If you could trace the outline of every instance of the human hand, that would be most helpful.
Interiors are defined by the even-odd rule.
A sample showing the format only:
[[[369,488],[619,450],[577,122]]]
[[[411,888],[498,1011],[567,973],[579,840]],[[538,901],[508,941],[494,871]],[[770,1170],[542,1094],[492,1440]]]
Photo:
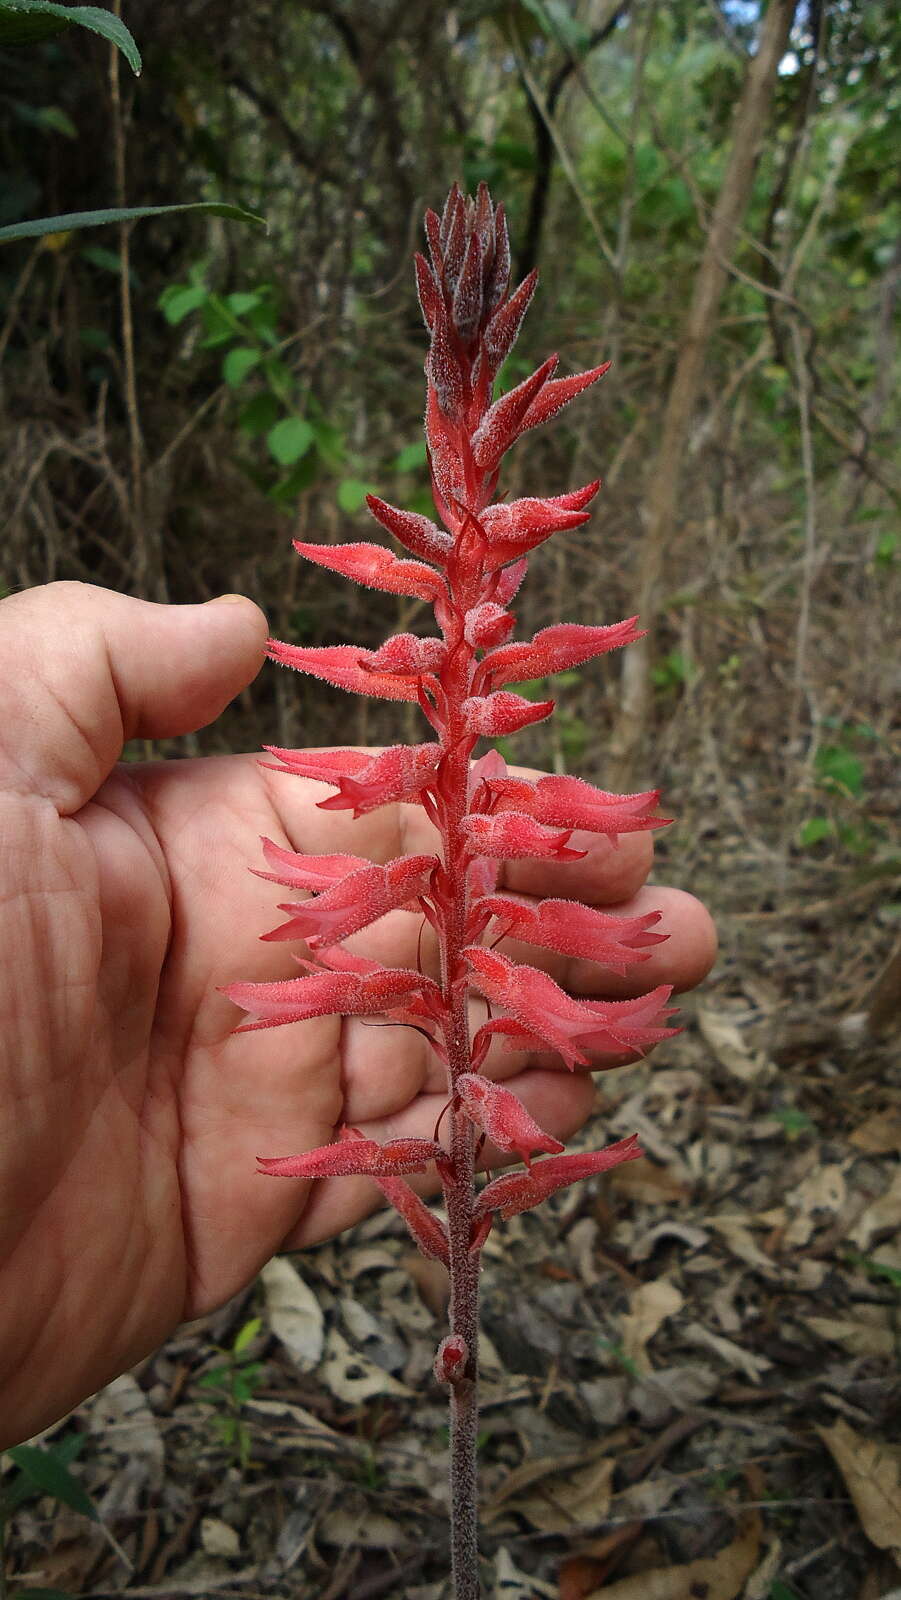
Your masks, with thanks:
[[[183,1319],[205,1314],[243,1287],[279,1247],[302,1248],[349,1227],[380,1201],[368,1179],[303,1183],[262,1178],[255,1156],[295,1153],[326,1143],[345,1120],[372,1137],[431,1136],[446,1095],[439,1066],[416,1031],[333,1017],[235,1037],[239,1012],[216,989],[229,981],[297,975],[288,947],[257,942],[276,921],[277,889],[251,874],[260,834],[305,853],[345,850],[377,860],[430,848],[429,825],[417,807],[388,807],[360,819],[316,809],[322,786],[266,770],[252,755],[115,766],[127,739],[175,736],[208,724],[255,675],[263,659],[265,620],[251,602],[232,596],[204,606],[166,607],[67,582],[16,595],[0,603],[0,669],[6,689],[0,740],[0,1016],[0,1448],[31,1435],[156,1347]],[[669,940],[653,950],[638,979],[618,979],[587,963],[548,956],[548,970],[575,992],[610,999],[667,982],[689,988],[709,970],[716,944],[709,916],[699,902],[677,890],[644,887],[652,853],[648,834],[632,834],[619,842],[579,835],[587,859],[569,868],[573,896],[629,914],[659,908]],[[564,1139],[580,1126],[593,1106],[591,1077],[524,1053],[489,1058],[547,1130]],[[389,965],[415,965],[419,919],[398,911],[355,939],[352,947]],[[519,861],[506,867],[506,887],[537,896],[561,893],[561,866]]]

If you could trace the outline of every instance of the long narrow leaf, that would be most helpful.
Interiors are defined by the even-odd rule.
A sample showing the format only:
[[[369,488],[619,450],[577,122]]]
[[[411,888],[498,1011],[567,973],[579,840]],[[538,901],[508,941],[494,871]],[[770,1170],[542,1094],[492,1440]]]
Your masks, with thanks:
[[[9,1449],[7,1453],[19,1468],[40,1492],[51,1496],[93,1520],[98,1520],[98,1512],[84,1488],[57,1455],[32,1445],[23,1444]]]
[[[122,53],[135,75],[140,75],[142,68],[141,56],[134,38],[124,23],[106,9],[95,6],[70,6],[57,3],[53,0],[0,0],[0,45],[36,43],[74,24],[93,31],[110,42]]]
[[[0,228],[0,243],[17,241],[23,239],[157,216],[201,212],[243,222],[266,229],[267,225],[265,219],[240,207],[222,202],[193,202],[156,206],[132,207],[74,213],[16,223]]]

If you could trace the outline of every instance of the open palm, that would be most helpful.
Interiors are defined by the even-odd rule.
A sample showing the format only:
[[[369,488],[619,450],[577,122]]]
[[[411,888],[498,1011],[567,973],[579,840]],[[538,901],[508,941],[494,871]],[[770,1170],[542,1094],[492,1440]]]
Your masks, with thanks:
[[[265,620],[249,602],[163,608],[74,584],[58,584],[6,600],[0,607],[0,667],[9,689],[0,740],[0,1015],[0,1447],[28,1436],[155,1347],[184,1318],[204,1313],[244,1286],[276,1249],[313,1243],[360,1219],[379,1197],[366,1179],[313,1184],[260,1178],[255,1156],[290,1154],[327,1142],[341,1120],[380,1138],[411,1132],[430,1137],[445,1099],[441,1074],[420,1034],[362,1019],[330,1018],[236,1037],[239,1013],[216,989],[233,980],[297,974],[289,946],[260,943],[283,893],[251,874],[261,834],[305,852],[345,850],[377,860],[432,847],[429,826],[416,807],[387,807],[359,821],[315,808],[322,787],[266,770],[252,756],[114,766],[126,738],[174,735],[205,724],[253,677],[264,655]],[[638,834],[616,849],[594,838],[567,892],[559,868],[518,862],[507,885],[525,893],[564,893],[631,911],[660,908],[672,939],[655,950],[633,987],[586,964],[553,957],[555,977],[577,992],[613,996],[667,981],[686,988],[706,972],[714,950],[710,920],[697,902],[675,890],[643,889],[651,850]],[[590,1077],[566,1074],[549,1058],[505,1055],[490,1069],[509,1076],[539,1122],[563,1138],[583,1122],[593,1102]],[[390,965],[416,965],[421,919],[398,911],[356,940],[353,947]]]

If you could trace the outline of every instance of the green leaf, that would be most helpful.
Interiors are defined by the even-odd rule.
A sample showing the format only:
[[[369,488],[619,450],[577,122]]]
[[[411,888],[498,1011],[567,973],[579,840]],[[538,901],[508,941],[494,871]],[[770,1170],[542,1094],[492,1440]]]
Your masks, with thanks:
[[[298,417],[287,417],[278,422],[267,434],[267,444],[271,454],[280,466],[291,467],[307,453],[314,441],[315,436],[313,427],[305,419]]]
[[[73,1600],[72,1596],[65,1592],[48,1588],[30,1588],[26,1591],[17,1590],[10,1600]]]
[[[356,512],[364,505],[370,486],[358,479],[348,478],[340,481],[337,488],[337,499],[339,507],[350,515]]]
[[[65,1592],[54,1589],[44,1588],[30,1588],[26,1591],[17,1590],[10,1600],[73,1600],[72,1596]]]
[[[28,126],[33,126],[45,132],[56,132],[70,139],[76,139],[78,135],[76,127],[66,112],[58,106],[32,107],[16,101],[12,107],[17,120]]]
[[[862,794],[864,782],[864,771],[862,763],[853,753],[842,746],[823,746],[817,751],[814,763],[818,778],[824,785],[835,787],[856,798]]]
[[[228,386],[235,388],[239,387],[247,376],[258,364],[261,358],[261,352],[257,349],[245,346],[237,346],[228,352],[223,361],[222,372],[223,379]]]
[[[426,464],[427,456],[425,440],[418,440],[403,447],[398,453],[394,462],[395,470],[402,473],[416,470]]]
[[[806,819],[799,831],[799,843],[804,848],[810,848],[832,834],[833,828],[831,821],[827,817],[817,816]]]
[[[295,500],[299,494],[309,488],[316,479],[318,467],[317,453],[310,451],[289,473],[268,491],[269,498],[279,504],[286,504]]]
[[[781,1580],[777,1578],[772,1585],[769,1592],[769,1600],[799,1600],[798,1591],[792,1587],[786,1584]]]
[[[237,1356],[242,1353],[258,1334],[262,1326],[262,1321],[260,1317],[254,1317],[245,1323],[236,1336],[232,1346],[233,1355]]]
[[[155,206],[131,207],[63,214],[58,216],[14,223],[0,229],[0,243],[10,242],[80,229],[159,216],[199,212],[244,222],[267,230],[265,219],[240,207],[218,201],[210,202],[203,201]]]
[[[279,405],[275,396],[269,392],[263,392],[253,397],[241,410],[237,424],[243,432],[251,437],[259,437],[273,427],[279,416]]]
[[[109,272],[117,276],[121,275],[121,261],[119,255],[103,246],[97,245],[83,247],[79,253],[82,258],[101,270]],[[132,271],[130,276],[133,283],[137,285],[140,281]]]
[[[207,298],[208,291],[204,285],[170,285],[160,295],[158,305],[168,323],[173,326],[177,325],[188,315],[202,306]]]
[[[23,1444],[9,1449],[7,1453],[19,1468],[43,1494],[47,1494],[93,1520],[98,1520],[98,1513],[86,1491],[57,1454],[50,1449],[42,1449],[31,1445]]]
[[[260,302],[260,296],[257,292],[241,291],[231,293],[226,296],[226,303],[229,309],[238,317],[243,316],[257,307]]]
[[[135,75],[140,75],[142,68],[141,56],[133,37],[123,22],[107,10],[94,6],[72,6],[56,3],[52,0],[0,0],[0,46],[37,42],[74,24],[84,27],[106,39],[122,53]]]

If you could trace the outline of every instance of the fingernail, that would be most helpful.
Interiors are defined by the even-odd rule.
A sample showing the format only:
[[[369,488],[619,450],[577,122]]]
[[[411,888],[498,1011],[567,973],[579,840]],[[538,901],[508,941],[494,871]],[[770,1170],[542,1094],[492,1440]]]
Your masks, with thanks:
[[[246,603],[246,597],[237,593],[227,593],[223,595],[215,597],[206,603],[210,605],[230,605]]]

